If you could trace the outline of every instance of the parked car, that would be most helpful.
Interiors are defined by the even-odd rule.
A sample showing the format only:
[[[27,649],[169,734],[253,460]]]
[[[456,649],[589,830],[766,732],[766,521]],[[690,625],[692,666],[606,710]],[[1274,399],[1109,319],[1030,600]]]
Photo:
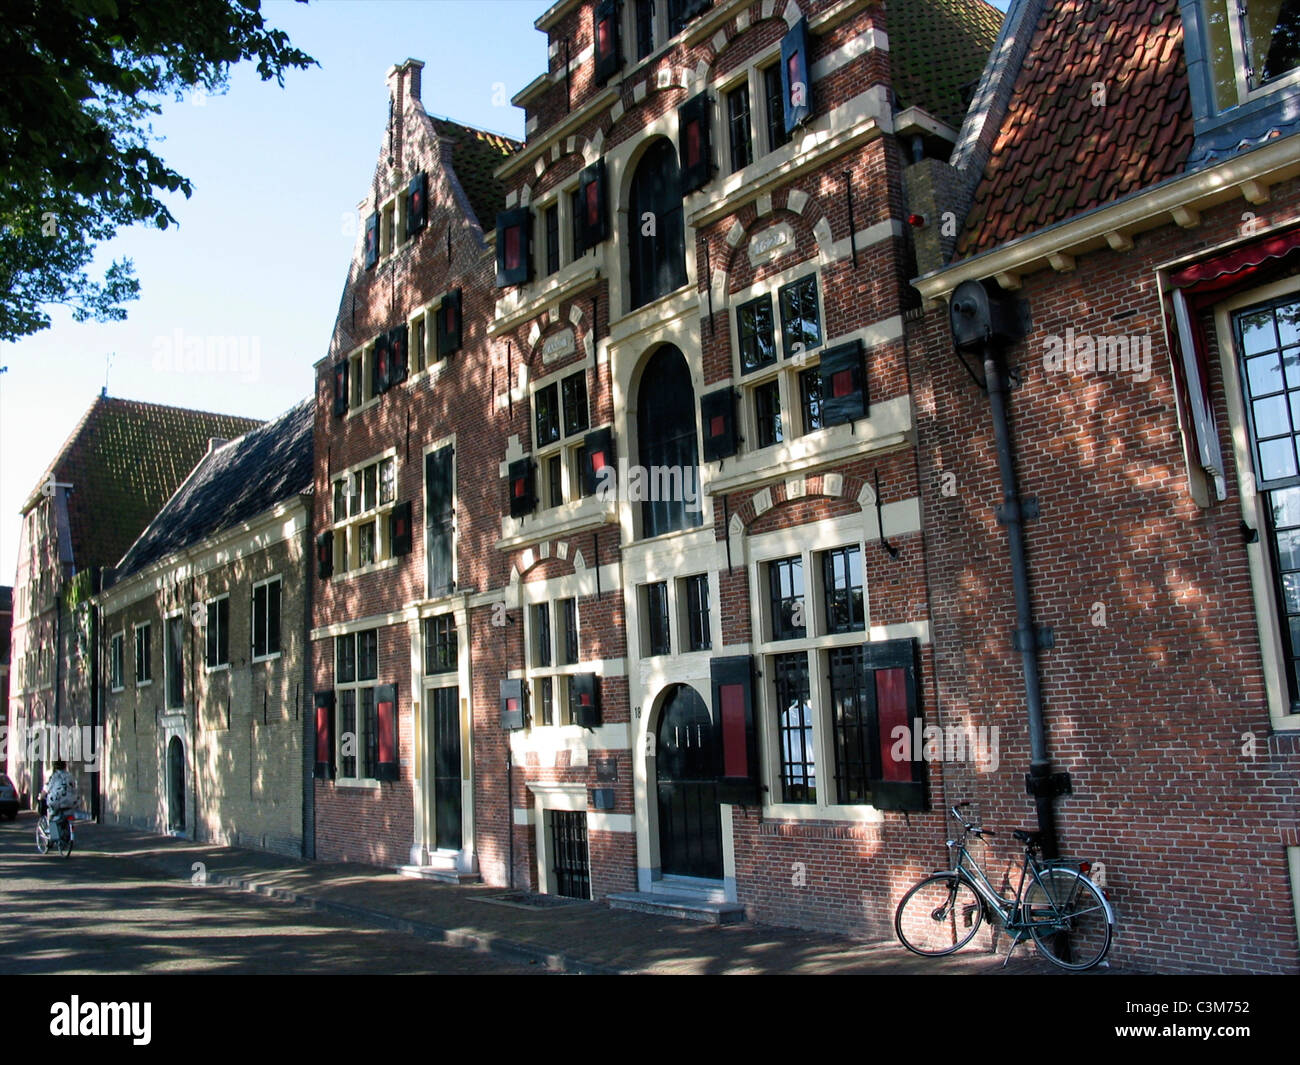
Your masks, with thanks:
[[[14,820],[17,816],[19,808],[19,796],[9,777],[0,772],[0,813],[9,820]]]

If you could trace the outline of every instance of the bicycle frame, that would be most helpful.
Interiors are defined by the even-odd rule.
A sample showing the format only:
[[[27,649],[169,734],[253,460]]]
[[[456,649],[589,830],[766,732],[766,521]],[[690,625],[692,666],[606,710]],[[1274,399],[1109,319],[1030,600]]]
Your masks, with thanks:
[[[953,869],[944,871],[955,875],[970,886],[989,907],[1008,931],[1027,934],[1031,924],[1040,929],[1060,922],[1059,914],[1052,920],[1029,921],[1023,918],[1023,900],[1027,873],[1048,899],[1053,900],[1039,874],[1039,867],[1027,850],[1022,861],[1019,883],[1014,898],[1008,899],[995,889],[976,859],[968,850],[965,839],[949,842],[958,847],[958,857]],[[1113,922],[1108,906],[1108,918]]]

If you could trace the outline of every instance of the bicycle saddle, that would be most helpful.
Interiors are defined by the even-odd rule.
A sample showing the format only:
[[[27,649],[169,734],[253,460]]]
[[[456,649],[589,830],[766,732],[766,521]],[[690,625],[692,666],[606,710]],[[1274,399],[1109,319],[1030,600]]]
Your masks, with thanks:
[[[1014,830],[1012,834],[1015,839],[1028,845],[1037,846],[1041,843],[1041,832],[1035,830],[1031,831],[1027,830]]]

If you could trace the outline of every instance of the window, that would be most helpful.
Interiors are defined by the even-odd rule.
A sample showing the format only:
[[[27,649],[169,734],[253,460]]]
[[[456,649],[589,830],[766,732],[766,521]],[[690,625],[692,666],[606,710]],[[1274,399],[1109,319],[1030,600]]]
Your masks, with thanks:
[[[559,209],[558,204],[553,204],[544,209],[545,239],[546,271],[547,277],[559,271],[561,261],[560,244]]]
[[[166,704],[168,709],[182,709],[184,705],[184,617],[178,614],[167,618],[165,622],[165,632]]]
[[[112,635],[110,642],[109,669],[110,679],[110,688],[114,691],[121,691],[124,687],[123,652],[124,634],[120,633]]]
[[[533,392],[538,472],[542,479],[539,496],[549,508],[577,500],[586,494],[582,468],[586,431],[589,426],[586,374],[584,369],[538,389]]]
[[[736,312],[736,353],[740,375],[745,379],[747,416],[751,422],[747,436],[759,449],[822,428],[824,423],[819,366],[807,367],[809,352],[824,345],[816,274],[810,274],[778,287],[775,300],[780,315],[774,314],[772,294],[765,294],[740,304]],[[798,417],[798,425],[788,413],[784,418],[782,411],[793,411]]]
[[[395,456],[388,456],[353,469],[335,477],[332,488],[332,506],[334,545],[334,569],[339,572],[354,570],[384,562],[402,552],[395,552],[390,519],[396,500],[397,470]]]
[[[779,640],[802,638],[807,635],[804,608],[803,559],[798,556],[769,563],[767,568],[770,598],[770,622],[772,639]]]
[[[1257,94],[1271,91],[1283,83],[1292,83],[1300,66],[1300,5],[1293,0],[1250,0],[1249,4],[1234,0],[1207,0],[1204,7],[1209,69],[1217,109],[1221,111],[1246,102]]]
[[[647,150],[638,164],[631,183],[628,228],[630,263],[630,306],[635,309],[684,286],[687,281],[684,221],[679,167],[676,149],[669,139],[659,138]]]
[[[820,318],[818,306],[816,275],[809,275],[778,289],[778,299],[780,307],[782,335],[785,357],[790,358],[819,346],[822,341]]]
[[[431,598],[447,595],[455,589],[455,574],[454,447],[447,445],[427,453],[425,457],[425,477],[426,595]]]
[[[780,763],[779,772],[782,803],[812,803],[816,801],[816,783],[813,715],[811,703],[807,652],[772,656],[771,660],[774,683]]]
[[[142,686],[152,683],[151,662],[151,624],[146,623],[135,626],[134,633],[135,655],[135,679],[137,686]]]
[[[673,345],[663,345],[650,357],[640,378],[637,403],[637,422],[641,465],[653,475],[654,489],[642,503],[641,512],[642,536],[649,537],[701,525],[702,509],[699,491],[695,398],[689,369],[681,352]]]
[[[761,448],[783,441],[780,402],[780,383],[777,378],[754,387],[755,414],[757,433],[757,446]]]
[[[252,647],[254,661],[279,656],[281,649],[280,611],[281,605],[281,581],[278,577],[253,585]]]
[[[644,609],[646,640],[646,654],[651,655],[665,655],[671,653],[671,644],[669,622],[668,588],[666,582],[658,582],[644,587]]]
[[[569,665],[579,663],[579,650],[576,603],[576,598],[568,598],[559,601],[559,611],[562,628],[562,640],[559,646],[559,652],[560,664]]]
[[[765,108],[766,145],[769,152],[780,148],[790,142],[790,135],[785,131],[784,98],[780,63],[765,67],[762,74]]]
[[[378,674],[377,630],[373,629],[336,637],[335,679],[339,718],[336,761],[340,778],[357,779],[376,779],[378,775],[378,724],[376,710],[376,693]]]
[[[431,675],[456,671],[458,667],[458,639],[454,616],[449,614],[424,619],[423,625],[424,647],[424,674]]]
[[[870,802],[870,743],[866,683],[865,654],[861,646],[832,650],[828,656],[837,801],[842,804]]]
[[[415,374],[423,371],[428,364],[427,325],[426,317],[422,314],[412,322],[411,333],[411,354]]]
[[[229,666],[229,596],[224,596],[206,603],[205,643],[205,667],[210,670]]]
[[[654,16],[655,0],[635,0],[634,18],[635,22],[635,28],[636,56],[638,60],[646,58],[654,51],[655,44],[654,27]]]
[[[708,579],[707,575],[702,574],[686,578],[681,582],[685,587],[687,647],[692,651],[709,650],[711,645],[710,605]]]
[[[536,667],[545,667],[552,665],[551,647],[550,603],[539,603],[531,606],[532,620],[532,664]]]
[[[838,633],[865,630],[861,550],[857,547],[847,547],[823,553],[821,557],[827,632]]]
[[[749,88],[746,83],[725,94],[732,172],[741,169],[753,161],[753,149],[750,120]]]
[[[819,368],[815,367],[813,369],[801,371],[798,375],[800,394],[802,423],[805,433],[812,432],[822,428],[823,424],[821,414],[821,376]]]

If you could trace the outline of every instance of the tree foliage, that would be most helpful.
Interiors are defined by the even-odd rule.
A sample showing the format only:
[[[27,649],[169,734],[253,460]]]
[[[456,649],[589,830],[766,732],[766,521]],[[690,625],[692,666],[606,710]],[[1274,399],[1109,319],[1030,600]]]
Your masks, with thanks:
[[[274,78],[281,87],[287,70],[315,65],[314,59],[292,46],[285,32],[266,26],[258,0],[6,0],[0,40],[0,284],[0,340],[13,340],[49,327],[48,305],[71,306],[75,320],[117,321],[127,316],[123,304],[138,297],[139,287],[130,260],[115,261],[98,281],[87,274],[97,244],[112,237],[119,228],[144,221],[165,228],[176,221],[159,196],[179,191],[189,198],[192,183],[169,167],[151,148],[156,141],[149,123],[168,99],[182,100],[187,92],[222,93],[233,64],[252,59],[263,81]]]

